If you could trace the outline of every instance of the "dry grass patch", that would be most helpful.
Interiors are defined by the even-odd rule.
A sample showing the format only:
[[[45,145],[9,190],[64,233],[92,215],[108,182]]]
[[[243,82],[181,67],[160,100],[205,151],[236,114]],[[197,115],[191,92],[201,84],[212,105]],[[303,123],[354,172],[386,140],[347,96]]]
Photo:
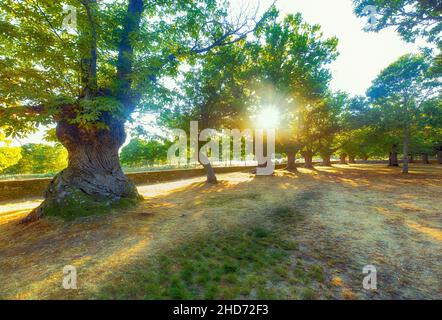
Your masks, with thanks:
[[[314,170],[300,169],[298,174],[279,170],[273,177],[255,177],[247,173],[220,174],[221,183],[215,186],[205,185],[202,178],[140,187],[147,200],[135,209],[66,222],[54,219],[46,219],[28,226],[16,225],[19,220],[34,204],[0,204],[0,297],[25,299],[40,298],[142,298],[156,299],[175,298],[259,298],[305,299],[412,298],[441,298],[442,222],[435,200],[442,198],[442,166],[412,166],[413,174],[402,176],[398,168],[387,168],[381,165],[338,165],[331,168],[318,167]],[[370,292],[362,289],[362,266],[373,263],[378,269],[378,291]],[[78,269],[78,291],[68,291],[61,288],[64,265],[75,265]]]

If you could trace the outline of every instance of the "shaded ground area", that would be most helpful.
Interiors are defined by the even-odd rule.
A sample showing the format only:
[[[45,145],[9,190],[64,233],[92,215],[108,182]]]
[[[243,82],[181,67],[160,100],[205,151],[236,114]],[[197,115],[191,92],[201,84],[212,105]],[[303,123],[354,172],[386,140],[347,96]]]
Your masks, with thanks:
[[[27,226],[17,225],[17,221],[39,203],[38,199],[18,204],[0,204],[0,297],[25,299],[40,298],[114,298],[160,299],[169,298],[273,299],[338,299],[442,298],[442,224],[440,202],[442,195],[442,166],[413,165],[410,175],[402,175],[399,168],[387,168],[383,165],[337,165],[332,168],[319,167],[315,170],[300,169],[298,174],[281,171],[270,177],[255,177],[247,172],[220,175],[221,183],[215,186],[207,186],[200,178],[138,188],[147,200],[131,211],[72,221],[44,220]],[[369,264],[377,267],[378,291],[369,291],[362,289],[362,268]],[[64,265],[74,265],[78,271],[78,290],[62,289],[63,269]]]

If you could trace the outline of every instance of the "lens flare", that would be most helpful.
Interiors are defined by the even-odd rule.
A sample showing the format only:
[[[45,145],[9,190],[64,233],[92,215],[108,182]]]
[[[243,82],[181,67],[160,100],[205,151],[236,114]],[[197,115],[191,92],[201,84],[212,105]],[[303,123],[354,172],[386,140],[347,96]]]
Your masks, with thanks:
[[[265,129],[276,129],[279,125],[280,119],[280,115],[278,109],[274,107],[266,107],[259,113],[256,119],[256,124],[258,128]]]

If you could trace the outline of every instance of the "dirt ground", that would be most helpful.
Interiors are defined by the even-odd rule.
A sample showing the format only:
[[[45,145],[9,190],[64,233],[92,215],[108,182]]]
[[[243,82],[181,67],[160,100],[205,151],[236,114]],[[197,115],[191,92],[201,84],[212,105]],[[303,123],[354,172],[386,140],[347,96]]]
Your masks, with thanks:
[[[285,207],[295,210],[298,216],[286,218],[287,228],[280,230],[284,237],[298,243],[297,248],[290,251],[290,260],[301,262],[306,269],[320,267],[323,272],[310,286],[314,293],[306,298],[326,299],[442,299],[442,166],[413,164],[409,175],[402,175],[399,168],[388,168],[383,165],[335,165],[331,168],[318,166],[314,170],[300,169],[298,174],[281,170],[268,177],[256,177],[246,172],[219,175],[220,184],[213,186],[206,185],[202,178],[138,187],[146,200],[136,208],[123,213],[115,212],[106,216],[91,217],[68,222],[52,219],[44,219],[36,223],[24,226],[16,224],[29,210],[38,205],[39,198],[19,203],[0,203],[0,298],[12,299],[83,298],[94,298],[104,282],[125,283],[134,271],[130,266],[152,260],[159,254],[201,236],[217,234],[240,225],[265,224],[272,214]],[[62,289],[63,269],[67,265],[74,265],[78,271],[78,291]],[[362,285],[363,276],[362,270],[365,265],[375,265],[377,272],[377,290],[365,290]],[[291,283],[268,284],[281,287],[279,298],[297,298],[289,294],[282,295]],[[252,294],[244,298],[253,298]]]

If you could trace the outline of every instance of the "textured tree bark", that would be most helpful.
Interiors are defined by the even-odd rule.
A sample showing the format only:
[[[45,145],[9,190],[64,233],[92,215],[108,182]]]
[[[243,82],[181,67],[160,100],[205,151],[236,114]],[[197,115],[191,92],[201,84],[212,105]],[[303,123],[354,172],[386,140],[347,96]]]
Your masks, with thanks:
[[[355,164],[356,163],[355,158],[355,156],[353,155],[349,155],[349,163],[351,164]]]
[[[430,164],[429,159],[429,158],[428,154],[422,154],[422,163],[425,164]]]
[[[314,168],[313,163],[313,153],[310,151],[305,151],[301,153],[304,158],[305,164],[305,168],[309,168],[310,169]]]
[[[438,164],[442,164],[442,150],[439,150],[437,153],[437,158]]]
[[[296,153],[294,152],[287,152],[287,165],[286,170],[291,171],[297,171],[295,160],[296,160]]]
[[[340,164],[347,164],[346,160],[347,156],[348,155],[344,153],[340,155]]]
[[[389,166],[399,167],[397,166],[399,166],[398,157],[398,153],[396,152],[390,152],[389,161]]]
[[[120,122],[114,122],[109,125],[109,129],[86,129],[70,124],[65,120],[61,120],[57,126],[57,135],[60,142],[68,149],[69,161],[68,167],[59,173],[51,182],[45,193],[45,199],[43,203],[26,217],[22,222],[29,222],[34,221],[46,215],[72,217],[88,215],[108,210],[117,205],[130,202],[135,203],[142,198],[138,193],[136,187],[124,174],[120,165],[118,151],[125,140],[124,123]]]
[[[409,171],[409,144],[410,138],[409,133],[407,130],[404,135],[403,154],[403,164],[402,173],[407,174]]]

